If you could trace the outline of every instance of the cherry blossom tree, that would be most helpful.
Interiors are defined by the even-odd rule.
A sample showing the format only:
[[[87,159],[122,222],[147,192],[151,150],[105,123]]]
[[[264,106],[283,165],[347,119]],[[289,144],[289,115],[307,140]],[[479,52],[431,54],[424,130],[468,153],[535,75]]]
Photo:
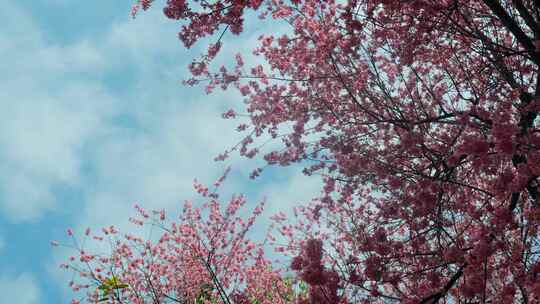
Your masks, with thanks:
[[[189,66],[193,77],[185,82],[189,85],[204,84],[208,93],[217,88],[238,90],[244,98],[247,121],[237,128],[246,134],[243,141],[217,158],[222,161],[234,150],[247,157],[261,156],[271,165],[303,164],[307,175],[320,176],[324,181],[323,195],[298,209],[294,220],[277,214],[273,219],[288,244],[275,249],[293,257],[289,269],[308,286],[308,299],[299,296],[282,299],[315,303],[540,303],[540,189],[540,131],[537,118],[540,102],[540,2],[530,0],[442,0],[438,1],[366,0],[333,1],[329,0],[230,0],[200,1],[168,0],[164,9],[165,16],[181,23],[179,38],[188,49],[204,37],[215,37],[217,42],[209,45],[207,52]],[[253,54],[264,58],[266,65],[246,66],[243,53],[235,55],[235,65],[211,69],[212,62],[225,45],[220,38],[228,32],[238,36],[244,29],[244,19],[254,15],[258,13],[260,23],[288,24],[291,30],[286,33],[270,32],[261,36]],[[256,139],[265,136],[283,144],[279,148],[266,152]],[[270,276],[288,288],[282,273],[270,271],[262,277]],[[151,8],[151,1],[139,1],[136,7]],[[232,110],[223,114],[227,119],[239,114]],[[255,254],[247,254],[251,262],[257,261]],[[255,169],[253,176],[260,174],[262,169]],[[232,270],[241,277],[243,272]]]
[[[73,300],[73,303],[129,303],[139,304],[148,303],[228,303],[288,303],[292,298],[307,299],[307,295],[297,288],[293,279],[284,277],[279,269],[274,271],[271,262],[264,257],[263,244],[251,241],[246,235],[263,209],[264,203],[258,204],[246,222],[238,213],[246,202],[244,196],[234,196],[225,204],[221,202],[217,190],[211,191],[202,184],[194,183],[195,188],[203,201],[196,204],[186,200],[179,220],[169,222],[164,211],[147,211],[136,205],[138,217],[129,219],[133,224],[139,226],[148,225],[159,228],[162,233],[155,239],[145,239],[133,234],[120,235],[114,226],[103,228],[100,233],[92,233],[91,229],[86,229],[82,241],[75,237],[73,230],[68,229],[67,233],[74,241],[70,247],[76,251],[61,267],[78,275],[68,284],[74,292],[83,292],[81,300]],[[95,248],[91,254],[85,247]]]

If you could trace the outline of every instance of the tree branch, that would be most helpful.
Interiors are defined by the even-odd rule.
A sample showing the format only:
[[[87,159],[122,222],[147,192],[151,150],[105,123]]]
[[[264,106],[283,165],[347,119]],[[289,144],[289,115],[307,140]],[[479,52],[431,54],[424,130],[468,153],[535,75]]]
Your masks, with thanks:
[[[538,65],[540,65],[540,57],[536,50],[535,46],[531,38],[526,35],[519,26],[505,10],[500,4],[497,0],[482,0],[491,10],[498,18],[502,23],[516,38],[523,47],[527,50],[531,57],[534,62]]]
[[[433,304],[438,303],[439,300],[447,294],[449,290],[450,290],[463,274],[463,271],[467,264],[463,264],[460,268],[451,278],[447,283],[442,290],[438,292],[423,299],[419,304],[426,304],[428,303]]]
[[[513,0],[512,2],[527,25],[535,34],[535,38],[536,37],[540,35],[540,31],[538,23],[535,21],[534,17],[530,14],[528,10],[522,2],[521,0]]]

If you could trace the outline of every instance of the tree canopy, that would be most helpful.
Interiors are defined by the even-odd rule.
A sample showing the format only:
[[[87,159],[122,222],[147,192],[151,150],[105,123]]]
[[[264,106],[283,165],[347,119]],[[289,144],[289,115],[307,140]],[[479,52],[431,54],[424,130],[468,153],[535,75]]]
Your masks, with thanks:
[[[232,0],[200,1],[168,0],[163,10],[166,17],[181,23],[179,38],[188,49],[203,38],[214,36],[218,42],[209,45],[206,53],[188,67],[193,77],[185,82],[189,85],[205,85],[208,93],[217,88],[238,90],[245,99],[245,112],[250,122],[237,128],[246,135],[242,142],[217,158],[224,161],[234,151],[246,157],[263,157],[269,165],[285,166],[296,162],[305,166],[304,174],[320,176],[325,182],[321,197],[297,209],[297,219],[286,219],[280,214],[273,217],[278,233],[289,242],[275,249],[292,257],[291,264],[277,268],[265,255],[262,245],[245,238],[261,208],[256,207],[251,217],[243,220],[236,212],[245,202],[242,196],[232,198],[225,207],[220,204],[218,194],[197,183],[195,188],[204,197],[201,206],[185,205],[180,222],[165,223],[159,213],[152,217],[139,208],[143,221],[152,218],[164,229],[158,243],[127,235],[107,257],[81,252],[79,260],[90,267],[78,268],[71,262],[64,265],[88,279],[90,283],[72,284],[76,290],[84,286],[90,292],[87,301],[93,303],[101,299],[92,284],[107,286],[107,278],[116,278],[123,288],[107,288],[110,302],[124,303],[345,303],[540,303],[540,186],[540,133],[537,116],[540,105],[540,2],[529,0],[442,0],[438,1],[366,0],[331,1],[323,0]],[[288,33],[267,32],[252,53],[265,59],[265,65],[246,66],[242,53],[235,55],[233,67],[209,68],[224,45],[221,40],[224,33],[240,34],[244,30],[245,18],[258,18],[266,22],[290,25]],[[263,135],[282,144],[272,151],[263,151],[255,139]],[[149,0],[140,0],[133,11],[159,5]],[[292,126],[290,133],[280,134],[281,126]],[[231,109],[223,117],[234,118],[239,114]]]

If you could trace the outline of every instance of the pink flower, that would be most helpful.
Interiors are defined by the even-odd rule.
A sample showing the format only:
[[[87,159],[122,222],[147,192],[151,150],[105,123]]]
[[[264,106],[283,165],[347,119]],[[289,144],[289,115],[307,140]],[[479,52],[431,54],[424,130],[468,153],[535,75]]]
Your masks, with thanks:
[[[303,258],[301,256],[298,256],[294,257],[291,263],[291,269],[296,271],[300,271],[302,269],[304,262]]]
[[[321,240],[319,239],[309,239],[306,243],[304,247],[305,256],[309,260],[306,262],[311,263],[320,263],[320,262],[322,258],[322,247],[323,245]]]

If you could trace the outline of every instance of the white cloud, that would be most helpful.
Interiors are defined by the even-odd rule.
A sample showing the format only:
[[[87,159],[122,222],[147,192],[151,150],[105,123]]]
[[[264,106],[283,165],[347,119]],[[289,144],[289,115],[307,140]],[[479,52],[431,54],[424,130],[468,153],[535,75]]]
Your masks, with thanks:
[[[120,216],[124,221],[128,214],[133,214],[133,203],[138,202],[149,209],[165,209],[177,211],[181,201],[194,197],[192,182],[196,178],[204,182],[211,182],[220,175],[224,167],[213,162],[213,157],[226,148],[235,137],[232,125],[218,118],[220,112],[209,104],[200,104],[200,106],[180,107],[159,113],[159,119],[144,121],[147,131],[133,131],[122,129],[113,130],[108,140],[102,141],[95,157],[96,172],[99,182],[95,185],[96,191],[91,194],[81,221],[90,225],[100,224],[105,225],[118,222]]]
[[[32,275],[28,273],[23,273],[16,275],[0,275],[0,293],[2,296],[2,301],[5,303],[32,304],[36,304],[41,302],[40,291],[38,286]]]
[[[0,75],[3,88],[0,94],[0,145],[4,148],[0,152],[0,161],[5,165],[0,173],[0,212],[14,222],[40,219],[46,211],[55,207],[55,198],[52,188],[59,183],[75,186],[80,182],[81,152],[87,142],[100,134],[107,124],[107,119],[113,115],[115,106],[112,98],[102,85],[84,77],[100,67],[105,60],[93,45],[86,41],[81,41],[68,46],[49,45],[41,31],[24,12],[9,4],[4,5],[0,16],[9,25],[0,32],[0,66],[3,71],[11,71]]]
[[[265,213],[269,216],[278,212],[282,212],[292,217],[292,211],[294,206],[299,206],[309,202],[314,198],[318,197],[322,188],[322,184],[321,180],[315,177],[311,178],[307,177],[300,172],[299,168],[295,168],[293,176],[289,176],[285,179],[279,180],[269,185],[261,190],[261,194],[266,195],[269,206]]]
[[[40,217],[42,213],[54,206],[53,197],[47,186],[41,178],[33,176],[27,173],[22,173],[18,174],[13,172],[11,176],[2,175],[0,181],[2,181],[2,203],[1,207],[4,214],[11,219],[19,221],[29,220],[33,220]]]

